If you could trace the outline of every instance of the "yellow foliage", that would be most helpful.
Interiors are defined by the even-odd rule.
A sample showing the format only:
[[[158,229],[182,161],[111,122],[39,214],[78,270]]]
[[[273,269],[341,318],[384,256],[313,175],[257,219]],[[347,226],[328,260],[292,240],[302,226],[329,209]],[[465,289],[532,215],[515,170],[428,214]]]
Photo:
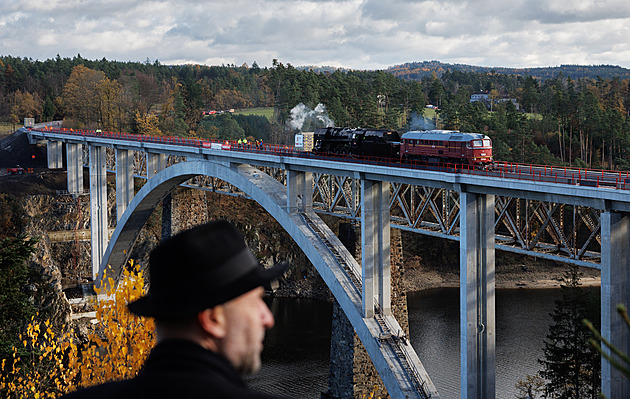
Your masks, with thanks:
[[[19,348],[28,353],[28,358],[23,359],[18,356],[18,348],[14,348],[13,359],[2,361],[2,376],[0,380],[0,393],[8,398],[23,398],[30,397],[53,398],[77,388],[99,384],[104,382],[131,378],[137,374],[154,344],[154,324],[152,319],[139,318],[128,311],[126,305],[144,294],[144,275],[132,261],[132,268],[126,269],[117,287],[112,278],[107,278],[106,288],[96,290],[99,298],[97,305],[97,330],[88,335],[89,343],[82,347],[77,347],[70,332],[57,335],[51,328],[51,323],[47,320],[41,325],[33,317],[21,339],[24,348]]]
[[[362,399],[375,399],[376,390],[377,392],[379,389],[379,385],[374,385],[374,387],[370,393],[369,394],[367,397],[365,393],[362,395]],[[377,399],[381,399],[380,395]]]
[[[139,133],[144,135],[161,136],[162,134],[159,128],[159,118],[154,114],[142,114],[138,111],[136,111],[135,118],[136,123]]]
[[[89,124],[98,122],[100,118],[99,113],[100,109],[98,88],[106,78],[104,72],[93,70],[82,65],[77,65],[73,69],[63,89],[63,104],[67,115],[83,123]]]
[[[20,122],[24,118],[33,118],[40,119],[42,112],[43,102],[37,93],[32,94],[28,92],[22,93],[19,89],[9,97],[11,108],[11,112]]]

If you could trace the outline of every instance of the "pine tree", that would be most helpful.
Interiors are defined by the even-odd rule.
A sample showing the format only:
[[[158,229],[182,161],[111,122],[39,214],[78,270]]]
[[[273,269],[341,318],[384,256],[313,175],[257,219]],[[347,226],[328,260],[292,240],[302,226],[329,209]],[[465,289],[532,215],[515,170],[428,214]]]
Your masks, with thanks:
[[[547,398],[597,398],[600,385],[600,355],[589,343],[590,331],[582,324],[581,319],[599,320],[599,304],[596,299],[584,292],[580,284],[580,273],[577,266],[573,266],[563,275],[562,298],[556,301],[554,311],[551,315],[553,322],[544,343],[544,359],[538,360],[544,367],[539,373],[547,382],[545,389]]]
[[[31,300],[33,293],[30,288],[35,281],[36,277],[28,267],[27,262],[34,250],[35,241],[30,239],[23,234],[16,237],[10,237],[0,240],[0,359],[4,359],[10,356],[12,352],[12,346],[18,342],[18,337],[26,322],[37,311]]]

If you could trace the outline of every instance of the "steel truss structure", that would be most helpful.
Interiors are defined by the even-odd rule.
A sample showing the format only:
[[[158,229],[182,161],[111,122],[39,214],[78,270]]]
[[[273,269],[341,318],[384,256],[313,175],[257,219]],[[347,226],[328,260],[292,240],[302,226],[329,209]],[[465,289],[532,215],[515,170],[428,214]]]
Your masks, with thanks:
[[[495,240],[497,249],[535,256],[578,265],[599,268],[601,257],[601,223],[599,210],[590,207],[501,196],[495,196]],[[459,192],[442,188],[398,183],[390,183],[390,210],[392,227],[427,235],[453,240],[459,240]],[[313,172],[313,205],[317,212],[359,221],[361,216],[360,180],[350,177]],[[198,175],[184,184],[187,186],[234,196],[247,196],[236,188],[216,178]],[[146,158],[141,152],[134,152],[134,173],[139,177],[146,177]],[[286,169],[259,166],[261,170],[286,185]],[[167,160],[168,165],[187,161],[186,157],[170,155]],[[108,169],[115,170],[115,157],[111,148],[108,152]]]
[[[508,251],[527,254],[585,266],[598,268],[601,256],[600,212],[594,208],[510,197],[496,196],[495,201],[495,235],[497,248]],[[391,222],[393,227],[428,235],[459,241],[459,192],[440,188],[396,183],[391,183],[390,188],[391,199],[390,204]],[[321,212],[358,220],[361,214],[359,180],[332,175],[314,174],[313,204]]]

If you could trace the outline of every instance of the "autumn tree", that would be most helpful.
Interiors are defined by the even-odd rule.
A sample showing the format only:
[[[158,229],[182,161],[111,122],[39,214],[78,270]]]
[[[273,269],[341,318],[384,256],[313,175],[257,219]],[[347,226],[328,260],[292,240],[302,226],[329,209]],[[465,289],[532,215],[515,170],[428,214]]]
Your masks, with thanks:
[[[99,126],[105,130],[116,131],[122,130],[123,110],[119,105],[121,98],[121,86],[117,81],[104,78],[96,87],[97,102],[98,108],[98,119],[100,122]]]
[[[81,65],[74,67],[70,76],[63,89],[63,102],[65,109],[66,115],[72,118],[77,122],[83,125],[94,125],[98,123],[99,119],[99,102],[98,89],[101,83],[105,78],[105,74],[101,71],[96,71]]]
[[[154,114],[148,114],[140,113],[140,111],[136,111],[135,118],[135,122],[136,128],[139,134],[157,136],[161,136],[162,134],[159,127],[159,118]]]
[[[544,392],[545,381],[540,377],[536,375],[528,375],[523,379],[519,380],[515,385],[515,386],[518,391],[516,395],[516,399],[535,399],[542,396]]]
[[[11,97],[10,101],[11,105],[11,117],[14,123],[25,120],[23,118],[34,118],[37,120],[41,119],[43,102],[37,93],[33,94],[16,90]]]
[[[163,96],[159,85],[154,75],[140,72],[135,75],[137,81],[140,106],[138,107],[138,111],[148,116],[156,105],[157,105],[161,102]]]
[[[99,300],[96,314],[99,324],[99,328],[89,336],[90,344],[82,351],[80,362],[69,366],[80,369],[80,387],[90,386],[112,381],[127,379],[134,377],[140,370],[155,343],[153,319],[139,317],[129,312],[127,304],[142,296],[146,293],[144,276],[138,266],[134,266],[132,262],[129,268],[125,269],[118,286],[111,277],[107,278],[103,288],[95,290],[103,298]]]
[[[20,335],[19,343],[13,347],[13,355],[1,363],[0,396],[7,398],[39,397],[53,398],[78,388],[134,377],[139,371],[154,344],[154,324],[152,319],[139,318],[128,311],[126,305],[144,294],[144,276],[134,264],[125,270],[118,285],[109,277],[104,289],[96,289],[99,296],[96,315],[98,322],[95,329],[88,334],[87,343],[78,347],[71,332],[56,333],[48,321],[40,323],[33,316],[24,333]]]

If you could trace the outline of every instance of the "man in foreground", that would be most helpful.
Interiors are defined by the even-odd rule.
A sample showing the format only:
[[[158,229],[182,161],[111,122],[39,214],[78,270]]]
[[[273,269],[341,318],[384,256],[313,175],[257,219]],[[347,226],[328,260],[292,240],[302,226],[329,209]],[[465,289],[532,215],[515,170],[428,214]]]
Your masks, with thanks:
[[[258,371],[261,364],[260,357],[265,330],[273,326],[274,318],[263,299],[263,287],[283,273],[287,265],[278,265],[265,270],[249,250],[239,232],[226,221],[216,221],[192,228],[165,241],[152,251],[149,262],[150,286],[148,295],[129,304],[129,310],[137,315],[155,318],[158,342],[137,377],[130,380],[109,383],[71,393],[67,398],[219,398],[274,398],[268,395],[251,391],[247,388],[239,375]]]

